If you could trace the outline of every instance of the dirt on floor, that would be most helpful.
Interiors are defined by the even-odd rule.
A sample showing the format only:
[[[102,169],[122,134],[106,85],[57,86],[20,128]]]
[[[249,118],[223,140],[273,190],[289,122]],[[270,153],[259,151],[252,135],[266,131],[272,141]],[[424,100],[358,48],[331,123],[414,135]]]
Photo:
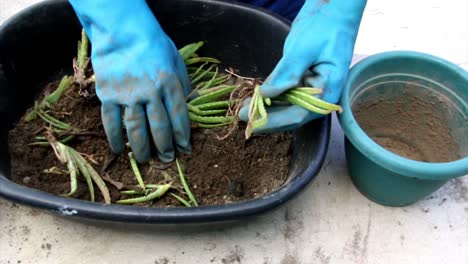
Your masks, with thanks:
[[[447,103],[444,98],[437,97],[433,95],[429,96],[415,96],[403,91],[402,96],[385,99],[377,99],[365,102],[356,103],[353,107],[354,116],[361,127],[374,141],[383,147],[399,155],[413,160],[429,162],[447,162],[456,160],[461,157],[455,137],[449,127],[448,122],[450,115]],[[407,87],[404,89],[417,89],[414,87]]]
[[[259,197],[278,189],[286,180],[288,176],[290,137],[288,133],[275,134],[254,137],[246,141],[244,133],[245,126],[239,124],[232,134],[224,140],[219,140],[216,136],[223,136],[228,132],[228,128],[205,129],[196,128],[192,129],[192,155],[178,155],[187,181],[201,205],[224,204]],[[117,187],[134,186],[138,183],[132,171],[127,153],[130,149],[118,156],[112,155],[101,123],[100,104],[97,98],[84,98],[77,92],[78,86],[68,90],[64,96],[50,111],[51,115],[83,131],[77,134],[75,139],[67,144],[83,154],[89,161],[94,161],[93,166],[106,181],[113,201],[130,197],[121,195]],[[70,192],[70,178],[65,166],[59,162],[50,146],[32,146],[35,137],[44,135],[45,122],[38,118],[30,122],[21,119],[9,135],[9,147],[12,167],[11,178],[17,183],[58,195],[62,195]],[[159,162],[156,158],[148,163],[139,166],[146,184],[154,184],[171,181],[174,187],[171,192],[184,196],[175,164],[166,164]],[[168,194],[156,201],[139,204],[145,206],[182,206],[180,202]],[[89,200],[90,196],[84,179],[79,177],[78,190],[74,198]],[[46,86],[45,93],[53,91],[57,86],[57,82]],[[100,193],[96,189],[97,201],[104,201]],[[169,178],[162,173],[162,171],[168,172]]]

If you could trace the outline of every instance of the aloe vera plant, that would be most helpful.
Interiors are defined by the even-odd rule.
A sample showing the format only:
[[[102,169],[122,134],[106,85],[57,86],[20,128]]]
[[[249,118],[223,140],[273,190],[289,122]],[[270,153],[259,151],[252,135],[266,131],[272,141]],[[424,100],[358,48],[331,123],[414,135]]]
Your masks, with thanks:
[[[188,45],[178,50],[186,64],[193,87],[191,94],[189,96],[187,105],[189,110],[189,117],[191,121],[201,128],[212,128],[230,125],[235,121],[236,116],[228,111],[230,107],[238,103],[238,100],[225,100],[237,87],[233,85],[227,85],[226,82],[230,80],[230,75],[224,74],[219,74],[219,69],[218,65],[220,61],[214,58],[206,57],[200,57],[195,53],[203,46],[204,42],[196,42]],[[200,66],[195,67],[196,63]]]
[[[140,197],[131,198],[127,199],[119,200],[115,203],[120,204],[132,204],[148,202],[161,197],[162,196],[170,189],[171,185],[170,183],[159,186],[158,188],[151,189],[147,189],[152,191],[150,192],[144,196]]]
[[[192,192],[185,178],[185,176],[177,159],[176,158],[176,163],[178,171],[179,176],[185,191],[188,196],[190,200],[190,203],[186,201],[181,203],[185,204],[192,204],[195,206],[199,206],[198,202],[196,198]],[[175,197],[181,201],[184,200],[180,197]]]
[[[70,196],[76,193],[77,187],[77,177],[81,174],[85,179],[90,193],[91,201],[94,202],[95,200],[94,186],[93,183],[94,182],[103,195],[104,200],[106,204],[110,204],[111,200],[109,191],[105,183],[89,162],[85,159],[82,155],[72,148],[49,137],[49,142],[53,149],[59,161],[63,163],[67,166],[70,176],[70,181],[71,185],[70,192],[65,196]]]
[[[342,108],[338,105],[332,104],[322,100],[315,96],[322,93],[322,90],[318,88],[306,87],[293,88],[275,98],[264,98],[259,91],[259,86],[256,86],[252,99],[249,106],[249,121],[245,133],[247,139],[251,137],[254,129],[264,127],[268,121],[268,117],[265,105],[271,105],[272,101],[280,101],[285,102],[302,107],[309,111],[324,115],[329,114],[335,111],[342,112]]]
[[[136,178],[138,183],[141,190],[124,190],[120,192],[123,195],[139,195],[141,196],[125,199],[119,200],[115,203],[120,204],[134,204],[147,202],[152,201],[161,197],[167,193],[173,186],[172,182],[161,184],[145,184],[142,177],[136,161],[134,157],[133,153],[129,152],[129,157],[131,165],[132,170]],[[178,200],[184,205],[188,207],[195,206],[199,206],[197,199],[191,191],[185,178],[185,176],[177,159],[176,158],[176,163],[180,180],[185,191],[190,200],[190,202],[186,200],[177,194],[171,193],[171,195]]]
[[[229,97],[230,101],[225,98],[234,92],[239,86],[227,84],[231,75],[219,76],[216,64],[221,62],[215,58],[200,57],[195,53],[203,46],[203,42],[199,42],[190,44],[180,50],[180,52],[186,63],[194,88],[188,102],[189,116],[190,120],[202,128],[214,128],[233,124],[236,120],[236,112],[229,111],[233,106],[240,105],[246,97],[236,98]],[[273,100],[300,106],[309,111],[324,115],[329,114],[335,111],[342,112],[341,106],[328,103],[317,97],[322,91],[321,89],[309,87],[300,87],[291,89],[275,98],[263,98],[259,91],[259,85],[255,85],[253,91],[251,102],[249,106],[249,121],[245,130],[246,138],[250,138],[254,130],[265,126],[268,121],[268,117],[266,108],[272,104]],[[196,63],[202,63],[198,68],[192,66]],[[243,79],[255,80],[251,78],[245,78]],[[193,98],[194,93],[198,96]]]
[[[86,64],[87,64],[89,59],[88,54],[89,39],[88,38],[84,30],[82,30],[81,33],[81,39],[78,43],[77,60],[77,66],[79,71],[84,75],[85,73],[86,68]]]
[[[138,167],[137,162],[133,153],[134,152],[129,152],[128,154],[133,172],[138,182],[143,191],[146,191],[146,187]]]
[[[33,110],[25,116],[25,121],[29,122],[37,118],[38,114],[38,109],[42,111],[43,110],[47,108],[49,108],[58,101],[67,90],[71,87],[73,77],[69,76],[64,76],[60,82],[57,89],[52,93],[44,97],[42,101],[40,103],[36,102]]]

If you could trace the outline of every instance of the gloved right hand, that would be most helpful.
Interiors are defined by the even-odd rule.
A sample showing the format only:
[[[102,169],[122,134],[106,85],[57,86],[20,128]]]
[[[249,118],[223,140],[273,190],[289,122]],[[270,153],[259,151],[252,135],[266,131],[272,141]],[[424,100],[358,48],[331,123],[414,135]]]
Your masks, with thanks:
[[[367,0],[306,0],[304,5],[292,24],[291,30],[284,43],[283,56],[265,82],[260,88],[260,94],[264,97],[273,98],[293,88],[305,86],[323,89],[322,100],[334,104],[338,102],[347,76],[360,23]],[[268,107],[268,122],[264,127],[256,129],[253,133],[268,133],[285,131],[297,128],[312,120],[324,116],[295,105],[283,106],[285,105]],[[244,121],[248,121],[248,100],[239,113],[240,118]]]
[[[125,147],[122,129],[122,108],[124,112],[124,122],[129,142],[138,162],[144,162],[150,159],[150,133],[155,144],[160,160],[164,162],[172,161],[175,156],[175,149],[187,153],[191,152],[190,137],[190,123],[185,99],[191,89],[190,83],[184,62],[174,44],[164,32],[144,0],[123,1],[119,0],[69,0],[73,7],[92,44],[92,53],[91,58],[96,78],[96,93],[102,104],[101,112],[103,125],[112,150],[116,154],[123,152]]]

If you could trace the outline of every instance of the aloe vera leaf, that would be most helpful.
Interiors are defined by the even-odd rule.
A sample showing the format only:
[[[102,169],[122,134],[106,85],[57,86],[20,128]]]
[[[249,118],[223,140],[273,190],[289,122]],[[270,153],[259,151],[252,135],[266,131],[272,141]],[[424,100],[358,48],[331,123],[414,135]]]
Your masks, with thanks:
[[[322,109],[310,104],[306,101],[300,98],[295,96],[288,93],[287,92],[284,96],[288,102],[289,102],[292,104],[297,105],[306,109],[312,112],[313,112],[325,115],[329,114],[333,111],[331,110],[326,110]]]
[[[159,188],[163,186],[164,185],[158,184],[146,184],[146,186],[145,184],[146,188],[153,189]]]
[[[225,88],[229,86],[225,85],[219,85],[221,86],[217,86],[209,88],[202,90],[201,90],[198,92],[199,96],[207,95],[208,94],[212,94],[214,92],[225,89]],[[227,91],[226,93],[228,93]]]
[[[206,57],[197,57],[195,58],[190,58],[185,61],[186,66],[188,66],[193,64],[202,62],[215,63],[217,64],[221,62],[220,61],[214,58]]]
[[[287,93],[295,96],[305,101],[310,104],[323,109],[328,110],[332,110],[337,111],[341,113],[342,112],[342,108],[338,105],[329,103],[314,96],[300,91],[289,90]]]
[[[198,115],[201,115],[201,110],[196,106],[189,104],[187,104],[188,110]]]
[[[187,104],[188,108],[188,110],[192,112],[196,115],[201,116],[206,116],[223,114],[227,112],[227,109],[221,109],[205,110],[201,110],[196,106],[190,105],[192,104]]]
[[[147,193],[145,192],[147,191],[139,190],[123,190],[125,191],[120,191],[121,194],[130,195],[139,195]],[[145,186],[147,190],[151,190],[159,188],[163,186],[164,185],[158,184],[145,184]]]
[[[72,76],[64,76],[61,80],[56,90],[47,96],[43,98],[43,99],[39,105],[37,106],[30,112],[25,116],[25,122],[29,122],[37,118],[37,109],[36,109],[38,107],[42,109],[47,106],[49,106],[57,102],[66,91],[71,85],[73,78]]]
[[[49,106],[56,103],[61,97],[71,86],[73,80],[73,76],[64,76],[61,80],[56,90],[44,98],[42,103],[40,104],[46,104],[46,102]]]
[[[81,35],[81,41],[79,41],[79,45],[77,57],[78,65],[78,67],[83,73],[85,69],[84,69],[86,61],[88,58],[88,51],[89,41],[87,36],[84,30],[82,30]]]
[[[214,86],[218,85],[223,84],[228,81],[231,77],[230,75],[223,75],[225,76],[221,76],[214,80],[212,84]]]
[[[235,88],[235,86],[219,86],[222,87],[218,90],[211,92],[207,94],[202,95],[196,98],[189,102],[189,104],[196,105],[210,102],[219,98],[227,94],[232,92]]]
[[[62,162],[66,163],[68,171],[70,175],[70,192],[64,195],[66,196],[70,196],[76,193],[77,189],[77,184],[78,170],[76,162],[71,155],[68,149],[65,145],[61,144],[56,144],[56,149],[61,157],[62,158]]]
[[[72,126],[57,119],[44,112],[39,108],[37,106],[36,111],[40,118],[41,118],[46,122],[55,127],[60,129],[67,130],[72,129]]]
[[[43,141],[39,142],[35,142],[28,145],[35,146],[50,146],[50,143],[47,141]],[[59,142],[65,144],[74,139],[75,137],[75,135],[70,135],[61,140],[59,140]],[[35,137],[35,139],[40,140],[46,140],[46,138],[44,137]]]
[[[197,84],[199,90],[203,90],[218,86],[219,86],[226,83],[230,78],[230,76],[228,75],[224,75],[222,76],[217,77],[212,81],[211,80],[207,81],[201,82]],[[208,74],[204,77],[208,77],[209,74]],[[206,84],[211,81],[207,86]]]
[[[199,68],[200,67],[186,67],[187,71],[189,75],[190,78],[190,75],[195,73]]]
[[[194,122],[198,123],[213,124],[225,123],[229,123],[234,121],[234,116],[199,116],[193,113],[189,112],[189,119]]]
[[[125,195],[141,195],[147,193],[144,191],[128,190],[124,190],[126,191],[120,191],[120,194]],[[148,188],[147,190],[152,190]]]
[[[109,191],[105,183],[93,167],[77,152],[73,148],[68,147],[70,152],[72,156],[75,160],[81,173],[85,178],[88,184],[88,188],[90,189],[91,196],[91,200],[94,201],[94,188],[92,183],[90,180],[94,181],[94,182],[102,193],[104,200],[106,204],[110,204],[111,200]],[[60,144],[62,143],[57,143]]]
[[[259,91],[259,87],[258,84],[255,88],[254,93],[251,100],[248,113],[249,119],[245,131],[246,139],[250,138],[253,132],[254,126],[254,121],[257,120],[259,114],[258,111],[258,99],[260,95]]]
[[[320,94],[322,93],[322,89],[318,88],[308,87],[297,87],[299,88],[294,88],[289,91],[298,91],[306,93],[310,95],[315,95]]]
[[[195,84],[211,71],[213,67],[217,66],[213,64],[214,65],[212,65],[205,70],[201,70],[203,71],[197,75],[194,75],[194,78],[191,80],[192,84]]]
[[[208,63],[204,63],[202,64],[198,67],[196,69],[193,73],[189,74],[189,77],[192,81],[192,79],[197,77],[203,69]],[[193,67],[188,67],[191,68],[195,68]]]
[[[205,82],[203,86],[200,88],[198,89],[203,90],[214,86],[212,84],[213,82],[216,78],[218,74],[218,68],[217,66],[213,75],[209,81]]]
[[[171,184],[165,184],[158,188],[153,192],[150,193],[142,197],[133,198],[121,200],[119,200],[115,203],[120,204],[133,204],[146,202],[151,201],[162,196],[163,195],[168,191],[171,186]]]
[[[111,200],[109,191],[105,183],[99,175],[94,169],[87,161],[85,164],[85,165],[90,173],[91,177],[96,184],[100,190],[104,198],[105,203],[107,204],[111,204]]]
[[[95,196],[94,187],[91,176],[87,168],[80,158],[81,157],[75,150],[71,149],[69,149],[70,157],[75,160],[75,161],[80,172],[83,176],[84,177],[88,187],[88,189],[90,193],[90,199],[93,203],[95,200]]]
[[[202,79],[204,83],[205,82],[208,81],[215,75],[215,71],[209,70],[211,71],[209,71],[204,75]]]
[[[173,193],[170,193],[170,195],[171,195],[181,202],[181,203],[187,207],[191,207],[191,204],[187,201],[181,197]]]
[[[29,122],[37,118],[37,114],[38,115],[36,110],[32,109],[25,117],[25,121],[28,122]]]
[[[203,40],[198,42],[189,44],[179,49],[179,52],[184,61],[188,59],[194,55],[197,50],[199,50],[204,44]]]
[[[61,143],[65,144],[69,142],[75,138],[75,135],[68,135],[68,136],[58,141]]]
[[[258,93],[257,100],[257,111],[258,109],[259,118],[257,119],[252,121],[252,129],[260,128],[265,126],[267,124],[268,120],[268,118],[265,106],[264,105],[264,98],[259,94]]]
[[[132,170],[141,188],[145,191],[146,191],[146,187],[143,180],[139,169],[133,152],[129,152],[128,154],[128,158],[129,157]]]
[[[213,110],[221,108],[227,108],[239,102],[239,100],[235,99],[234,100],[226,101],[228,100],[224,101],[211,102],[202,104],[198,104],[196,107],[200,110]]]
[[[176,158],[176,163],[179,175],[184,189],[193,205],[198,207],[199,205],[197,200],[191,191],[188,185],[182,170],[180,165],[177,159]]]
[[[201,112],[197,115],[204,116],[214,116],[222,114],[225,114],[227,111],[227,109],[216,109],[214,110],[209,110],[199,111]]]

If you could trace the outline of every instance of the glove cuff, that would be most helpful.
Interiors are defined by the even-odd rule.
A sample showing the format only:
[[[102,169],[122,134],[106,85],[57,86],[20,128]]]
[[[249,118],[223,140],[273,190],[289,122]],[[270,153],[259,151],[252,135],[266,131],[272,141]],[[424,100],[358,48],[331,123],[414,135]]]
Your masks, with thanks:
[[[140,36],[144,37],[151,33],[157,33],[162,30],[160,26],[145,0],[133,0],[129,1],[125,0],[68,0],[72,6],[76,14],[92,43],[94,38],[101,38],[106,37],[117,43],[123,38],[127,39],[131,38],[137,40]]]

